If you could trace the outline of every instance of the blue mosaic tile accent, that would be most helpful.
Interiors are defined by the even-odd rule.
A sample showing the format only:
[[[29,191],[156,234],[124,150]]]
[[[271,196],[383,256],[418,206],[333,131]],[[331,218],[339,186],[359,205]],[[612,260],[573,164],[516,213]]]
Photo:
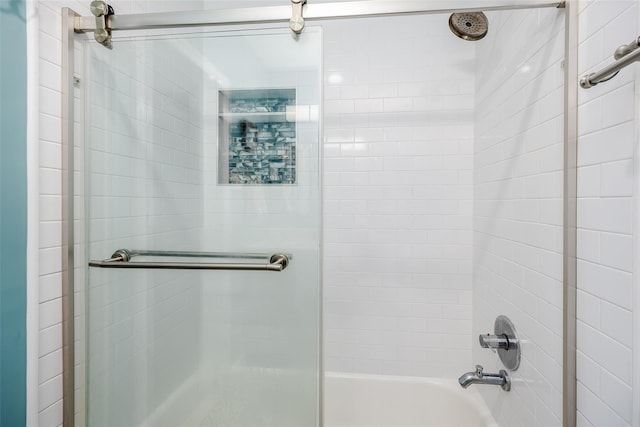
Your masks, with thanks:
[[[255,99],[235,99],[230,102],[229,109],[231,113],[250,113],[273,112],[285,112],[288,105],[295,105],[295,99],[257,98]]]
[[[230,100],[229,109],[232,113],[253,113],[259,119],[261,113],[284,113],[280,116],[276,114],[265,121],[264,116],[261,120],[251,121],[252,115],[229,124],[229,184],[296,184],[296,128],[295,123],[285,121],[284,114],[288,105],[295,105],[295,99],[280,99],[262,98],[260,99],[242,99]]]

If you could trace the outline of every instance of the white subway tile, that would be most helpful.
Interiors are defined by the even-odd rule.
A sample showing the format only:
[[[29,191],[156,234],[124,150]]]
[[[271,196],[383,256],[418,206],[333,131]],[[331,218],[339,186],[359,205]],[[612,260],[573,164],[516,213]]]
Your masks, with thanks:
[[[56,350],[57,349],[62,348],[62,344],[61,340],[62,334],[62,329],[61,324],[56,324],[49,328],[40,331],[39,336],[39,349],[40,355],[44,355]]]
[[[58,272],[53,274],[48,275],[40,276],[39,283],[39,302],[41,303],[61,298],[62,294],[62,279],[61,274],[62,273]]]
[[[62,302],[61,298],[57,298],[49,301],[44,302],[40,304],[39,315],[39,329],[43,330],[51,327],[62,322]]]
[[[618,305],[627,309],[631,309],[632,303],[632,278],[631,274],[597,264],[591,263],[586,261],[578,260],[577,265],[577,273],[578,289],[589,293],[592,295]]]
[[[331,144],[336,143],[354,142],[354,129],[333,129],[326,132],[325,138],[327,143]]]
[[[325,110],[328,115],[334,114],[346,114],[355,112],[354,107],[354,100],[336,100],[334,101],[327,101],[325,104]]]
[[[39,105],[41,114],[46,114],[51,116],[60,117],[61,115],[61,96],[60,92],[52,90],[48,88],[41,86],[39,90],[40,95],[39,100]]]
[[[603,39],[603,35],[602,31],[598,31],[588,38],[580,40],[579,43],[578,72],[581,75],[596,67],[600,63],[602,62],[604,56]]]
[[[600,239],[601,261],[604,265],[629,272],[633,272],[633,237],[630,235],[622,234],[600,233]]]
[[[61,254],[62,250],[61,247],[49,247],[51,248],[40,249],[39,254],[39,271],[40,275],[44,275],[56,273],[61,271],[62,266],[61,261]]]
[[[583,323],[579,322],[577,326],[577,344],[578,348],[601,366],[606,366],[609,371],[623,381],[630,384],[631,380],[632,354],[631,350],[602,333]]]
[[[631,424],[632,420],[633,404],[631,387],[607,372],[603,370],[601,380],[601,396],[603,401],[629,424]]]
[[[383,103],[384,101],[384,112],[407,112],[413,110],[413,102],[412,98],[408,97],[402,98],[398,97],[396,98],[384,98]]]
[[[325,84],[324,91],[324,99],[327,100],[336,100],[340,99],[340,86],[334,86],[329,84]]]
[[[55,403],[40,411],[38,415],[38,426],[45,427],[58,427],[62,425],[63,417],[63,403],[62,398]]]
[[[598,298],[588,293],[578,290],[577,293],[577,304],[576,315],[577,319],[582,321],[591,326],[599,329],[601,324],[601,300]]]
[[[595,426],[630,426],[630,424],[626,422],[599,398],[580,383],[578,383],[577,390],[577,404],[578,410],[586,420],[590,422]]]
[[[601,165],[593,165],[589,166],[579,167],[577,171],[578,176],[577,193],[578,197],[599,197],[601,194]]]
[[[62,227],[60,222],[56,221],[50,221],[44,222],[44,221],[40,223],[39,238],[40,236],[40,248],[49,248],[61,245],[62,239]]]
[[[380,113],[386,111],[384,105],[384,99],[355,99],[354,110],[355,113]]]
[[[601,367],[595,362],[588,357],[581,351],[576,351],[576,375],[579,379],[578,381],[596,395],[600,395],[601,391]]]
[[[50,115],[44,114],[39,114],[39,135],[40,139],[56,143],[60,143],[61,139],[61,121],[60,117],[55,117]],[[56,163],[57,167],[61,167],[61,163]],[[61,153],[55,156],[60,157]],[[61,152],[61,147],[57,150]]]
[[[59,64],[55,64],[46,60],[40,59],[39,63],[39,67],[40,83],[42,86],[55,91],[61,91],[61,68]]]
[[[398,85],[394,83],[386,83],[378,82],[374,85],[370,84],[369,88],[369,92],[368,94],[370,98],[389,98],[398,96]]]
[[[585,417],[579,410],[577,410],[576,419],[576,423],[577,427],[594,427]],[[587,2],[581,2],[578,4],[583,4]]]
[[[632,160],[625,160],[623,161],[615,162],[603,164],[600,166],[601,174],[600,195],[603,197],[631,197],[633,193],[633,164]]]
[[[632,4],[632,2],[622,0],[624,1],[609,2],[605,1],[595,1],[590,3],[590,7],[586,8],[580,15],[579,39],[582,40],[586,39],[597,31],[606,26]],[[590,2],[584,2],[588,4]]]
[[[398,67],[388,68],[383,70],[383,81],[392,83],[399,82],[405,82],[411,80],[413,73],[412,67],[404,66],[406,67]]]
[[[42,411],[53,404],[62,399],[62,375],[60,374],[53,378],[40,385],[38,393],[38,411]]]
[[[623,233],[630,234],[632,231],[633,219],[633,204],[631,198],[607,198],[605,199],[587,198],[578,199],[578,206],[577,223],[578,227],[593,230],[616,233]]]
[[[351,85],[347,86],[341,86],[339,90],[340,95],[340,99],[363,99],[368,97],[368,91],[369,89],[367,85]]]
[[[59,37],[54,37],[45,33],[41,32],[39,36],[39,46],[40,58],[45,60],[53,64],[61,64],[61,42]]]
[[[633,155],[633,135],[634,129],[632,123],[628,122],[608,128],[595,128],[593,133],[586,135],[581,134],[579,140],[580,150],[578,150],[578,165],[582,166],[605,163],[611,161],[630,159]]]
[[[552,331],[557,331],[562,330],[563,324],[563,315],[562,310],[542,300],[538,299],[537,304],[536,318],[539,319],[542,324]],[[557,375],[548,379],[551,381],[557,381],[561,377]]]
[[[577,229],[577,243],[576,254],[577,258],[599,264],[601,256],[601,232],[582,229]]]
[[[608,336],[631,349],[633,343],[632,324],[633,326],[632,313],[630,311],[604,301],[601,304],[601,324],[600,330]]]
[[[628,84],[614,91],[612,91],[601,97],[602,107],[602,121],[601,126],[604,128],[616,125],[622,123],[632,121],[634,117],[634,101],[633,84]]]
[[[62,173],[60,169],[40,168],[40,174],[39,187],[41,195],[56,195],[61,194],[62,180]]]
[[[39,358],[38,373],[38,383],[41,385],[59,375],[62,370],[62,349],[60,349],[43,356]]]

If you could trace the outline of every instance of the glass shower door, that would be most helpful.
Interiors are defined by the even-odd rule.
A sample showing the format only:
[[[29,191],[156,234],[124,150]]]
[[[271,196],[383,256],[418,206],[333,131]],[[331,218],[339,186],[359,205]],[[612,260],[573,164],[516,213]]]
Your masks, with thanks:
[[[296,41],[287,30],[261,30],[136,37],[116,40],[112,51],[90,41],[84,44],[83,93],[78,101],[84,103],[84,148],[86,260],[93,262],[86,272],[85,334],[86,364],[86,421],[89,426],[317,426],[319,421],[320,156],[321,33],[311,27]]]

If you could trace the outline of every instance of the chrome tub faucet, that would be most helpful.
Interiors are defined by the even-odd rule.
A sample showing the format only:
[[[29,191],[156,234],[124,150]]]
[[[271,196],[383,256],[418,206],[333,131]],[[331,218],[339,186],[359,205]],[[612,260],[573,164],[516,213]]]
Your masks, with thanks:
[[[504,370],[500,370],[498,374],[487,373],[483,373],[483,367],[480,365],[476,365],[476,370],[473,372],[468,372],[459,377],[458,382],[464,388],[466,388],[473,384],[478,384],[499,385],[504,391],[510,391],[511,387],[511,381],[508,373]]]

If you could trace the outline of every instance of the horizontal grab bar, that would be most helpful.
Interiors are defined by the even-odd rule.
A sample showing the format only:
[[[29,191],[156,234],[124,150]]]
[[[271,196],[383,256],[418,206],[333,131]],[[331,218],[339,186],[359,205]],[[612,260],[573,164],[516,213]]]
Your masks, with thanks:
[[[121,256],[125,262],[136,256],[170,257],[212,258],[241,259],[269,259],[272,254],[260,253],[245,253],[223,252],[203,252],[181,251],[142,250],[118,249],[112,256],[112,258]]]
[[[615,61],[599,71],[585,75],[580,79],[579,83],[582,88],[587,89],[592,87],[598,84],[609,80],[616,76],[621,69],[637,61],[640,61],[640,37],[629,44],[620,46],[616,50],[614,54]]]
[[[118,249],[109,259],[89,261],[89,267],[110,268],[159,269],[217,270],[279,271],[283,271],[289,264],[290,256],[280,253],[271,255],[267,254],[245,253],[192,252],[170,251],[132,250]],[[136,256],[180,257],[195,258],[251,259],[266,261],[251,263],[198,263],[176,262],[130,262]]]

